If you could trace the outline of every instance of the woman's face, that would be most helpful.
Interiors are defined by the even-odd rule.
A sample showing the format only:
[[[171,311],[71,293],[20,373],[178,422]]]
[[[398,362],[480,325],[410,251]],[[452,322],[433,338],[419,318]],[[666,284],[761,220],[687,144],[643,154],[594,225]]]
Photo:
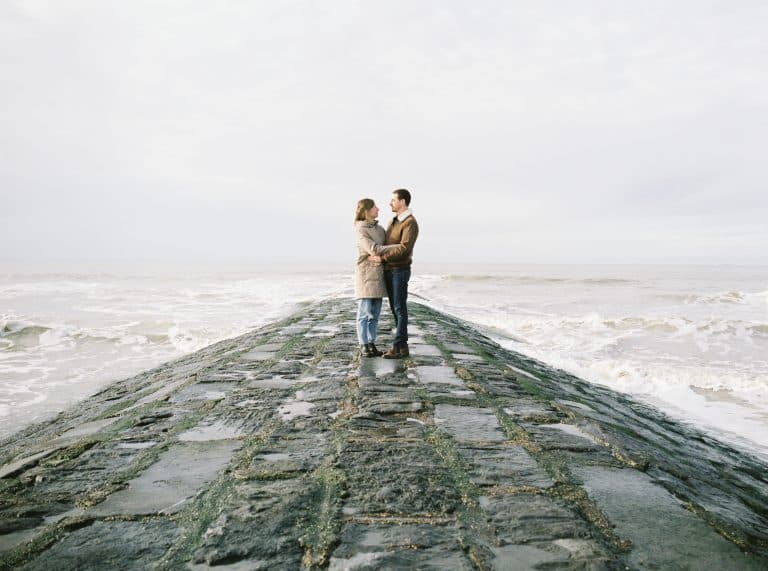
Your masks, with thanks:
[[[369,209],[366,213],[366,217],[370,220],[376,219],[378,216],[379,212],[379,208],[374,204],[374,206]]]

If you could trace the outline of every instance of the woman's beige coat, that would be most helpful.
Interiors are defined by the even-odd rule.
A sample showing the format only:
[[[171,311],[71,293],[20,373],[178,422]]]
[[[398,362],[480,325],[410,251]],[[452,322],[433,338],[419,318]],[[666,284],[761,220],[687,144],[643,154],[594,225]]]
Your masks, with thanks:
[[[385,239],[385,230],[375,221],[356,221],[355,226],[358,255],[355,271],[355,298],[385,298],[387,294],[384,281],[383,268],[382,264],[375,264],[367,260],[369,255],[379,255],[394,246],[382,246]]]

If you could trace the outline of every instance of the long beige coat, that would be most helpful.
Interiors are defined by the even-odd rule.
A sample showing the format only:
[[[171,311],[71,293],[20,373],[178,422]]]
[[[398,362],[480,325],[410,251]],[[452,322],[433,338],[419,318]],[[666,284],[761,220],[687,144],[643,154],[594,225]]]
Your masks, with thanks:
[[[358,254],[355,272],[355,298],[385,298],[387,294],[384,281],[383,268],[382,264],[375,264],[367,260],[369,255],[379,255],[394,247],[392,246],[383,246],[385,231],[377,222],[357,221],[355,225],[356,239]]]

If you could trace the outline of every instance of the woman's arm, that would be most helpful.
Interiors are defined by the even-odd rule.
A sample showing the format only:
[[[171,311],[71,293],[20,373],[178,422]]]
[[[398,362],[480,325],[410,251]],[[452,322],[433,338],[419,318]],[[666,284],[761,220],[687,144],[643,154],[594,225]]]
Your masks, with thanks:
[[[389,245],[387,246],[378,244],[362,229],[357,229],[357,242],[360,249],[370,255],[380,255],[398,247],[398,245]]]

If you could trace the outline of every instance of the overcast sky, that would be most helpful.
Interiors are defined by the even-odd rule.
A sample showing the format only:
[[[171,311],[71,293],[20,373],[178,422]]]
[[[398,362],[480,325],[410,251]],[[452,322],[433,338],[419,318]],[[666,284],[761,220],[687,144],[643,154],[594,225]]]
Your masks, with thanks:
[[[369,196],[382,206],[382,223],[391,217],[386,207],[392,188],[410,188],[421,231],[414,258],[418,261],[585,263],[768,263],[768,3],[761,1],[431,1],[79,1],[0,0],[0,259],[40,261],[134,259],[265,262],[275,260],[341,262],[352,258],[352,218],[356,200]]]

